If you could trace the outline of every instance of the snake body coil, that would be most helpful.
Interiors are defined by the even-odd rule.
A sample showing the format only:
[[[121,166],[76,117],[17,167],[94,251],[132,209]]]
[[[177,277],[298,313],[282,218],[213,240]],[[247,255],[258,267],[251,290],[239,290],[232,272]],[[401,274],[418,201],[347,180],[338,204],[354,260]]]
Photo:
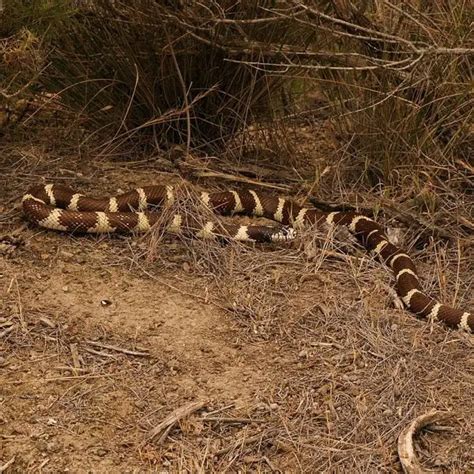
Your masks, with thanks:
[[[252,225],[223,224],[218,226],[212,221],[206,222],[199,228],[193,230],[197,238],[212,238],[223,235],[233,240],[266,242],[291,240],[297,231],[305,226],[326,224],[346,227],[366,249],[376,255],[393,270],[397,292],[405,305],[415,315],[441,321],[452,327],[474,332],[474,314],[440,303],[423,292],[414,263],[409,256],[390,242],[381,226],[369,218],[356,212],[326,212],[302,207],[289,200],[250,190],[239,191],[202,192],[200,196],[201,202],[215,212],[223,215],[242,214],[269,218],[283,225],[279,227]],[[148,210],[152,206],[168,205],[176,199],[173,187],[160,185],[138,188],[115,197],[94,199],[75,192],[64,186],[46,185],[33,187],[23,198],[23,208],[27,217],[36,224],[49,229],[70,232],[95,233],[147,231],[158,221],[161,213]],[[184,229],[185,220],[181,214],[175,214],[167,230],[176,233]]]

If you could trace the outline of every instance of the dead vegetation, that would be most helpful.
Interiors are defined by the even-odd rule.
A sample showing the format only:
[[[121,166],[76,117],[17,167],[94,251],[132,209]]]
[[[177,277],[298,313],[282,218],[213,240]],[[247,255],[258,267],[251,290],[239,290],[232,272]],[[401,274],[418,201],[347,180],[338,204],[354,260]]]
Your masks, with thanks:
[[[452,472],[463,472],[471,467],[472,421],[468,409],[473,377],[471,337],[421,322],[403,310],[394,307],[389,273],[349,242],[346,236],[310,231],[291,246],[251,246],[172,238],[162,235],[125,238],[66,238],[22,227],[23,242],[3,261],[4,319],[5,377],[13,382],[5,389],[5,454],[1,460],[18,469],[36,468],[46,461],[42,469],[86,466],[103,471],[135,466],[173,471],[273,470],[288,471],[394,471],[398,465],[397,438],[414,419],[434,408],[452,413],[448,423],[415,437],[416,452],[423,466]],[[401,245],[416,257],[428,291],[448,302],[456,294],[456,305],[472,306],[472,254],[437,240],[415,252],[415,230],[399,235]],[[71,159],[64,158],[75,178],[42,161],[41,167],[54,169],[55,181],[81,181],[81,191],[104,186],[109,194],[147,181],[149,163],[113,169],[113,163],[103,162],[82,178]],[[192,195],[177,207],[198,219]],[[27,184],[24,177],[11,175],[21,186],[8,186],[9,193],[19,193]],[[9,218],[13,230],[20,224],[18,212]],[[34,409],[28,396],[34,390],[39,398]],[[25,179],[33,183],[40,169]]]
[[[389,273],[345,236],[310,228],[289,246],[248,246],[170,237],[158,231],[147,236],[75,238],[40,231],[24,224],[16,203],[23,191],[44,178],[95,194],[111,194],[144,184],[192,181],[198,188],[257,187],[306,201],[317,194],[319,202],[350,203],[384,221],[398,243],[416,259],[427,292],[450,304],[470,309],[473,305],[473,183],[470,86],[472,51],[467,35],[469,12],[466,2],[291,2],[209,3],[209,7],[188,2],[129,2],[103,0],[91,3],[65,2],[15,2],[16,12],[8,10],[1,50],[11,66],[2,70],[1,97],[20,113],[2,127],[0,221],[0,472],[87,470],[99,472],[147,470],[174,472],[393,472],[420,468],[462,473],[474,469],[471,401],[474,378],[471,336],[418,320],[397,306]],[[209,217],[191,194],[177,207],[198,222]],[[445,421],[420,429],[431,409],[450,414]],[[28,71],[13,68],[33,53]]]

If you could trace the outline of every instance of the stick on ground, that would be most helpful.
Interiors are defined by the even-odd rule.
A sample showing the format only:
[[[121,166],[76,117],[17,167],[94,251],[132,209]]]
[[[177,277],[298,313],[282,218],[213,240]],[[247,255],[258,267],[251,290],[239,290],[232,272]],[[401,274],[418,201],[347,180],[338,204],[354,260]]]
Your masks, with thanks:
[[[4,464],[0,466],[0,473],[5,472],[14,462],[16,458],[16,456],[13,456],[11,459]]]
[[[413,438],[421,429],[435,422],[447,419],[451,414],[447,412],[442,412],[435,410],[431,410],[431,411],[416,418],[410,422],[408,426],[403,429],[398,438],[398,453],[404,472],[408,474],[421,474],[431,472],[423,469],[417,459],[415,451]]]
[[[195,412],[199,410],[205,406],[207,402],[203,401],[199,401],[197,402],[192,402],[186,405],[182,406],[178,408],[172,412],[161,422],[150,431],[147,435],[144,444],[153,440],[157,436],[161,434],[158,444],[162,443],[168,434],[171,429],[177,422]]]
[[[86,340],[86,343],[93,346],[107,349],[123,353],[129,355],[141,357],[148,357],[151,355],[147,352],[144,352],[134,351],[123,348],[113,345],[103,343],[95,342],[97,341]]]

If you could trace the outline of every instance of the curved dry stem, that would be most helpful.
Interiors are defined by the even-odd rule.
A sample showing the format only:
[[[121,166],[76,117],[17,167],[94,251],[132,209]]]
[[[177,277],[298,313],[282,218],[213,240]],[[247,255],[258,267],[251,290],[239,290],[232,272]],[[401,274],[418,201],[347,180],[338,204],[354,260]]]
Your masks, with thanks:
[[[432,410],[412,420],[409,425],[404,428],[400,434],[398,440],[398,454],[404,472],[408,474],[420,474],[434,472],[436,471],[426,470],[422,468],[416,456],[413,438],[420,431],[425,427],[435,422],[445,420],[452,415],[448,412],[444,412],[435,410]]]

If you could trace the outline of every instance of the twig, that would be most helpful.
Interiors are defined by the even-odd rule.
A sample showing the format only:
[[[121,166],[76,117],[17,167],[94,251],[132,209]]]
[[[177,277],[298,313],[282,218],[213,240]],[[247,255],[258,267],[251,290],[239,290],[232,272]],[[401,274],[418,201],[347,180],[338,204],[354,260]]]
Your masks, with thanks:
[[[158,281],[163,285],[172,290],[183,295],[189,296],[193,298],[203,302],[206,304],[210,304],[225,311],[229,311],[229,307],[222,304],[220,304],[216,301],[208,300],[206,296],[204,296],[186,291],[179,288],[167,282],[166,280],[160,279],[149,272],[142,266],[138,265],[136,261],[133,261],[133,264],[137,266],[143,273],[153,280]]]
[[[470,221],[464,217],[459,215],[457,217],[461,224],[468,228],[472,231],[474,231],[474,223]]]
[[[117,346],[106,344],[101,343],[89,340],[86,340],[86,343],[93,346],[98,347],[99,347],[123,353],[129,355],[141,357],[148,357],[150,356],[148,352],[142,352],[134,351],[122,348]]]
[[[212,412],[207,412],[206,415],[209,416],[215,415],[219,413],[221,413],[235,407],[235,403],[232,403],[216,410],[210,411]]]
[[[78,375],[79,371],[78,369],[82,368],[81,367],[77,345],[77,343],[71,343],[70,345],[70,349],[73,362],[73,367],[72,371],[74,375]]]
[[[43,461],[42,462],[36,469],[37,472],[41,472],[41,469],[49,463],[50,459],[48,458]]]
[[[5,336],[11,332],[15,329],[16,325],[12,325],[8,327],[1,332],[0,333],[0,338],[4,337]]]
[[[16,456],[13,456],[11,459],[1,466],[0,467],[0,473],[6,471],[14,462],[16,458]]]
[[[186,145],[186,157],[190,155],[191,141],[191,119],[189,103],[188,97],[189,91],[186,87],[174,50],[172,42],[169,37],[166,27],[165,32],[167,39],[168,45],[163,49],[165,50],[169,47],[175,68],[177,76],[179,80],[182,89],[184,105],[185,105],[186,123],[187,128]]]
[[[451,414],[447,412],[443,412],[435,410],[431,410],[431,411],[416,418],[405,428],[401,432],[398,439],[398,454],[404,472],[408,474],[422,474],[426,472],[431,472],[423,469],[417,459],[414,446],[413,437],[424,427],[435,422],[447,419]]]
[[[167,111],[160,116],[149,120],[132,129],[126,131],[118,135],[115,140],[119,144],[128,139],[129,139],[140,131],[148,127],[159,125],[170,122],[177,119],[187,112],[188,108],[192,108],[197,103],[203,99],[208,95],[214,92],[217,88],[216,86],[212,86],[201,93],[195,96],[193,100],[189,103],[188,107],[174,108]],[[112,144],[113,140],[107,140],[102,146],[104,150]]]
[[[90,371],[90,369],[78,367],[70,366],[65,365],[67,366],[56,366],[55,369],[59,370],[70,371],[77,375],[80,373],[89,373]]]
[[[195,402],[192,402],[186,405],[182,406],[178,408],[172,412],[161,422],[150,431],[147,435],[143,445],[147,443],[152,441],[155,437],[161,434],[158,444],[162,443],[168,434],[171,429],[177,422],[195,412],[201,409],[205,406],[207,402],[203,401],[199,401]]]
[[[321,70],[344,71],[372,71],[388,69],[400,72],[412,68],[420,61],[424,58],[425,52],[422,49],[416,57],[382,63],[377,65],[355,66],[336,66],[317,64],[319,65],[296,63],[289,59],[284,63],[257,61],[250,61],[227,59],[224,61],[232,63],[236,63],[250,66],[259,71],[270,71],[274,72],[276,68],[281,68],[281,72],[285,72],[292,68],[304,70]],[[267,65],[270,69],[264,69]],[[432,52],[432,50],[426,50]]]
[[[247,418],[242,418],[222,417],[208,416],[204,416],[203,415],[202,420],[203,421],[226,423],[232,424],[233,423],[237,424],[252,423],[262,423],[265,421],[263,420]]]
[[[263,456],[263,458],[262,458],[267,464],[272,472],[276,472],[277,473],[282,472],[277,468],[276,468],[267,456]]]
[[[20,291],[18,280],[15,276],[15,279],[17,299],[18,314],[20,322],[20,325],[24,333],[28,332],[27,331],[27,326],[25,321],[23,312],[23,308]]]
[[[464,168],[464,169],[473,174],[474,174],[474,166],[461,159],[457,159],[456,162],[458,164]]]
[[[90,373],[82,375],[72,376],[66,376],[47,378],[43,381],[50,382],[65,381],[69,380],[82,379],[95,379],[113,377],[118,377],[124,374],[120,373],[112,374],[96,374]]]
[[[284,185],[279,185],[266,183],[248,178],[243,177],[226,173],[222,173],[211,171],[200,171],[192,173],[197,177],[209,177],[223,179],[250,184],[261,187],[269,188],[284,191],[288,191],[291,187]]]
[[[42,323],[46,326],[52,329],[54,329],[56,326],[56,324],[48,318],[44,317],[40,317],[39,320]]]
[[[113,354],[111,354],[105,352],[99,351],[86,347],[84,349],[85,351],[94,355],[105,357],[117,359],[116,358]]]
[[[272,434],[272,430],[268,432],[262,432],[256,435],[247,438],[242,440],[239,440],[227,447],[220,450],[215,453],[215,456],[220,456],[234,450],[249,444],[256,442],[262,441],[267,438]]]
[[[381,37],[386,41],[394,43],[401,43],[406,45],[415,52],[417,49],[414,43],[404,38],[379,31],[356,24],[337,18],[333,17],[301,3],[300,1],[294,1],[293,3],[298,7],[308,12],[309,13],[328,21],[341,26],[361,31],[370,35],[374,35],[376,39],[380,41]]]
[[[383,4],[384,3],[392,9],[396,11],[407,18],[413,22],[424,31],[429,36],[432,43],[438,46],[437,42],[436,41],[428,28],[419,21],[417,19],[401,8],[398,7],[398,6],[391,3],[387,0],[383,0]]]
[[[111,140],[112,142],[119,134],[122,129],[126,129],[126,124],[127,118],[130,112],[133,101],[136,94],[138,83],[139,85],[139,72],[136,63],[134,64],[135,72],[135,81],[133,89],[128,99],[128,102],[123,115],[119,124],[116,131]]]

